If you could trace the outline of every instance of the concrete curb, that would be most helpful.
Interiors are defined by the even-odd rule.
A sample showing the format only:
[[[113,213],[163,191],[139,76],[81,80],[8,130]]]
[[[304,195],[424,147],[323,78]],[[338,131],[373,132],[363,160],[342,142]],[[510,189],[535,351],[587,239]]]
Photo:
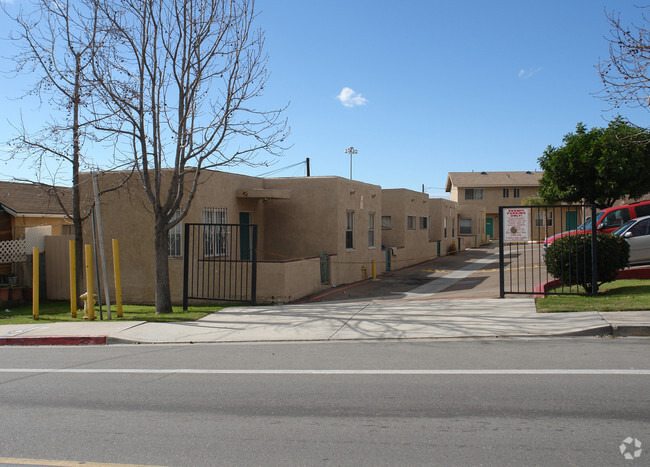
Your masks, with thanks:
[[[231,344],[254,343],[272,343],[293,342],[306,343],[360,341],[394,341],[468,339],[540,338],[559,337],[593,337],[600,336],[623,337],[650,337],[650,327],[646,326],[626,325],[606,325],[598,327],[576,331],[553,334],[529,334],[466,336],[453,336],[407,337],[385,338],[370,337],[366,338],[334,339],[302,339],[280,340],[257,340],[227,341],[223,340],[205,341],[170,341],[162,340],[156,342],[107,336],[58,336],[20,337],[0,338],[0,346],[70,346],[93,345],[135,345],[170,344],[181,345],[204,344]]]
[[[20,346],[55,346],[53,345],[66,346],[93,345],[105,345],[107,342],[107,336],[37,336],[33,337],[18,337],[0,338],[0,346],[7,346],[11,345]]]
[[[611,328],[612,328],[611,335],[615,337],[650,337],[650,327],[646,326],[638,325],[612,325]]]

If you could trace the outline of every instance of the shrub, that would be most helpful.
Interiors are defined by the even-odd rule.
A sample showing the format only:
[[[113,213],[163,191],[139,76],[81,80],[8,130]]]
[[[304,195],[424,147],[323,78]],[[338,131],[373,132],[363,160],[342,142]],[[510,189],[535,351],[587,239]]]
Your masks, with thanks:
[[[455,254],[457,251],[456,243],[454,239],[448,247],[447,252],[449,254]]]
[[[578,234],[576,235],[568,235],[556,240],[547,248],[544,259],[548,273],[557,279],[561,280],[564,285],[582,285],[587,292],[592,292],[591,234]],[[614,280],[619,270],[626,268],[629,263],[629,244],[621,237],[609,234],[598,233],[597,238],[597,267],[598,271],[597,282],[600,284]]]

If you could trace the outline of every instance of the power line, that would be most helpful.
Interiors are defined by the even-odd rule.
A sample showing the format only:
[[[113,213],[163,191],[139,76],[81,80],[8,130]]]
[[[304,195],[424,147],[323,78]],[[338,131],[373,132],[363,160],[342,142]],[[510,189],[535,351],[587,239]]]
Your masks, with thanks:
[[[258,177],[266,177],[272,175],[274,175],[281,172],[301,165],[305,165],[307,161],[301,161],[301,162],[284,167],[265,173],[258,175]]]

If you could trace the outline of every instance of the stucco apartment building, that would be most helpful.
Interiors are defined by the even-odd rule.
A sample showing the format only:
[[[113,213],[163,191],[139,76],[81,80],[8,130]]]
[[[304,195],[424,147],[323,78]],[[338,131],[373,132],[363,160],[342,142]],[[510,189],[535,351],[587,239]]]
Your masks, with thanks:
[[[209,170],[206,174],[182,223],[170,231],[170,269],[172,301],[180,303],[182,295],[183,256],[182,245],[183,225],[187,223],[245,223],[258,225],[257,297],[260,302],[288,302],[331,287],[362,280],[370,275],[374,261],[377,274],[419,263],[448,253],[452,244],[456,250],[484,244],[485,209],[478,207],[459,208],[453,201],[429,198],[426,194],[404,189],[383,189],[379,186],[338,177],[259,178]],[[110,239],[117,238],[120,244],[122,286],[125,303],[151,303],[154,299],[153,215],[138,180],[133,179],[122,189],[105,193],[100,198],[102,225],[106,252],[111,250]],[[98,177],[99,188],[111,187],[122,173],[104,173]],[[90,174],[82,174],[82,199],[92,200]],[[329,258],[328,278],[322,277],[321,256],[325,253]],[[463,219],[470,219],[471,228],[462,232],[458,229]],[[91,223],[87,222],[84,228],[85,239],[91,239]],[[112,278],[111,264],[108,273]]]
[[[450,200],[457,203],[460,209],[467,206],[483,207],[486,211],[485,235],[491,238],[497,238],[499,232],[498,215],[500,206],[519,206],[526,197],[536,196],[540,180],[544,172],[533,171],[491,172],[449,172],[445,190],[450,193]],[[544,219],[543,223],[553,223],[552,219]]]
[[[207,170],[190,208],[182,222],[170,232],[170,269],[172,301],[180,303],[182,296],[183,255],[182,246],[183,226],[187,223],[254,224],[258,225],[258,244],[257,297],[261,302],[287,302],[322,289],[362,279],[364,271],[370,271],[372,259],[376,261],[379,274],[384,271],[379,216],[381,212],[382,189],[378,186],[336,177],[282,178],[267,179]],[[101,195],[100,201],[105,247],[109,252],[111,239],[116,238],[120,241],[122,287],[125,303],[151,303],[154,297],[153,215],[138,180],[131,180],[124,188]],[[322,281],[320,270],[320,257],[324,252],[330,257],[329,277]],[[110,186],[120,174],[105,173],[98,177],[99,189]],[[81,184],[85,191],[91,189],[90,174],[83,174]],[[91,238],[91,225],[88,221],[84,228],[85,239]]]

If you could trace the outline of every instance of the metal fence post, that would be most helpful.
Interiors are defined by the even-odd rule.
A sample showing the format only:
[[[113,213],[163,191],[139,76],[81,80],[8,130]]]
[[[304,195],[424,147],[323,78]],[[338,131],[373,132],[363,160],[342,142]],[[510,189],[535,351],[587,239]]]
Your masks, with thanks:
[[[505,264],[504,251],[503,228],[503,207],[499,207],[499,258],[500,270],[499,274],[500,284],[500,298],[505,298],[504,270]]]
[[[182,300],[183,310],[186,311],[188,310],[188,281],[189,273],[188,269],[189,263],[189,246],[190,224],[186,223],[184,227],[184,232],[183,263],[183,279]]]
[[[591,242],[592,275],[592,287],[591,294],[596,295],[598,291],[598,285],[597,281],[598,277],[598,270],[597,261],[598,257],[597,246],[597,227],[596,210],[596,206],[592,203],[591,210],[591,225],[592,229]]]
[[[252,228],[252,250],[251,254],[252,266],[251,291],[251,305],[256,305],[256,297],[257,275],[257,244],[258,238],[257,225],[251,225],[250,228]]]

